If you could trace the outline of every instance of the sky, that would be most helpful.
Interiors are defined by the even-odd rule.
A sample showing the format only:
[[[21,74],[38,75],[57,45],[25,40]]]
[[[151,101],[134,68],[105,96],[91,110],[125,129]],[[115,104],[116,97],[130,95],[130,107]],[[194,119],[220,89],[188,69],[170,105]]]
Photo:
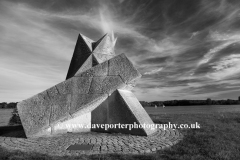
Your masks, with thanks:
[[[17,102],[28,98],[47,89],[56,84],[65,80],[79,32],[95,41],[105,34],[113,31],[117,40],[115,48],[116,54],[125,53],[142,75],[133,92],[140,101],[156,101],[188,99],[237,99],[240,93],[240,0],[234,0],[111,0],[0,0],[0,102]]]

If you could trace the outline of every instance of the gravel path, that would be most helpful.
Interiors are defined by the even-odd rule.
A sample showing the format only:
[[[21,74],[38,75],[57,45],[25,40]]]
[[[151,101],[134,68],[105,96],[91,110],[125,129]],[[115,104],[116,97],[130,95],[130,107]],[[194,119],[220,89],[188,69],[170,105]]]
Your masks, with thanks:
[[[176,130],[169,129],[165,130],[158,129],[158,132],[151,136],[146,137],[120,134],[96,133],[97,132],[81,133],[68,133],[63,135],[52,137],[43,137],[35,139],[16,138],[10,137],[0,137],[0,146],[1,146],[10,150],[20,150],[26,152],[32,151],[41,153],[45,154],[62,156],[65,155],[73,155],[75,156],[83,154],[94,154],[109,153],[132,154],[139,154],[152,153],[165,148],[171,146],[175,144],[181,140],[183,136]],[[66,150],[69,146],[74,144],[89,144],[93,145],[92,149],[88,151],[76,150]]]

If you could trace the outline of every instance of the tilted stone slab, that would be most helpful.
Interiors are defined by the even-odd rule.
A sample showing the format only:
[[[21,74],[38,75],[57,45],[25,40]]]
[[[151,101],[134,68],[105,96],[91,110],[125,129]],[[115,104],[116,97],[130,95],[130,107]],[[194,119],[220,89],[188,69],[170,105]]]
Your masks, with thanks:
[[[72,78],[58,84],[56,86],[57,89],[60,94],[79,94],[77,93],[83,94],[87,94],[89,91],[91,85],[92,77],[72,77]]]
[[[96,108],[99,103],[101,103],[107,98],[107,94],[76,94],[72,95],[72,102],[69,114],[72,115],[85,108],[86,110],[84,112],[88,111],[87,112],[91,111]],[[86,109],[86,108],[90,106],[93,105],[93,107],[91,107],[88,109]],[[96,102],[98,103],[97,104],[95,105],[95,101]],[[102,102],[99,102],[97,101],[101,101]]]
[[[40,130],[45,128],[45,129],[49,127],[49,123],[51,108],[51,102],[46,91],[44,91],[26,100],[22,101],[17,104],[17,107],[22,124],[24,128],[25,134],[26,132],[27,137],[34,137],[34,135],[40,131]]]
[[[125,83],[129,83],[134,80],[141,78],[141,74],[139,72],[128,59],[123,53],[109,60],[109,75],[120,75],[123,80]]]
[[[75,75],[75,77],[86,77],[101,76],[107,76],[108,74],[108,61],[104,62],[93,67],[84,72],[80,73]]]
[[[64,119],[69,116],[69,113],[71,105],[71,94],[65,94],[60,95],[51,100],[52,103],[51,108],[50,125],[57,122],[58,121],[62,119]]]
[[[103,76],[99,77],[93,77],[93,78],[89,92],[89,93],[93,93],[97,94],[96,93],[100,94],[102,93],[111,94],[114,90],[124,87],[126,85],[122,80],[120,76]]]

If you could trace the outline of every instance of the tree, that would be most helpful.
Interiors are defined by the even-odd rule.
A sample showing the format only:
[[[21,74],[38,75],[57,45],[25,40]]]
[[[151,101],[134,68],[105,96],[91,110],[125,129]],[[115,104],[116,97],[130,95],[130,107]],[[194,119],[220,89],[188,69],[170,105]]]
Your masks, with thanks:
[[[209,106],[210,105],[212,104],[212,100],[209,98],[207,98],[206,102]]]

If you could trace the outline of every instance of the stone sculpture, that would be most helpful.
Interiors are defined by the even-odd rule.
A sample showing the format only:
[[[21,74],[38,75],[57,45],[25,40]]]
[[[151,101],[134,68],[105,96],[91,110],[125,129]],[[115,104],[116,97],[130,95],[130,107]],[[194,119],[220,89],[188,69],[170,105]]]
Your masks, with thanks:
[[[100,132],[111,132],[147,136],[155,133],[157,129],[149,128],[132,128],[130,131],[129,128],[98,128],[90,127],[94,124],[98,125],[103,124],[153,124],[151,119],[132,92],[131,92],[136,82],[141,76],[141,75],[124,54],[116,55],[115,56],[114,47],[116,40],[109,34],[104,35],[102,38],[95,42],[81,34],[80,34],[77,41],[73,55],[67,75],[66,80],[28,99],[21,101],[17,106],[20,118],[27,137],[29,138],[53,135],[70,132],[87,132],[91,131]]]

